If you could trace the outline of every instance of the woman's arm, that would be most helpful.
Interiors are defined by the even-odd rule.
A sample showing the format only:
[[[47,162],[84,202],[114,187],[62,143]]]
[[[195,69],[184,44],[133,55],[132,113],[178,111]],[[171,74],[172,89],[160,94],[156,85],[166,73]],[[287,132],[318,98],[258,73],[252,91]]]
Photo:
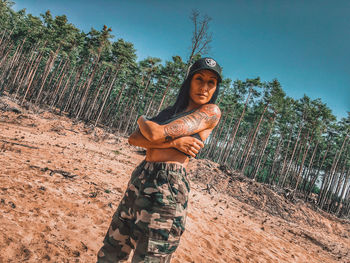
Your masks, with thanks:
[[[173,140],[171,140],[167,142],[163,142],[157,141],[159,142],[153,141],[155,142],[150,141],[144,137],[140,131],[139,127],[138,129],[129,136],[128,140],[129,144],[136,146],[138,146],[144,148],[172,148],[174,147],[174,143]]]
[[[200,149],[204,147],[204,143],[201,141],[195,138],[188,136],[186,136],[179,138],[166,142],[152,142],[148,140],[141,134],[139,129],[138,129],[133,133],[131,134],[128,140],[129,143],[133,145],[145,148],[175,148],[184,153],[193,157],[195,157],[199,151]]]
[[[163,142],[168,142],[179,137],[191,135],[207,129],[212,129],[216,126],[219,121],[221,116],[221,112],[218,106],[214,104],[204,104],[194,112],[190,114],[173,121],[165,125],[159,125],[154,122],[146,120],[142,115],[137,122],[139,126],[140,131],[144,137],[150,141],[154,142],[158,141]]]

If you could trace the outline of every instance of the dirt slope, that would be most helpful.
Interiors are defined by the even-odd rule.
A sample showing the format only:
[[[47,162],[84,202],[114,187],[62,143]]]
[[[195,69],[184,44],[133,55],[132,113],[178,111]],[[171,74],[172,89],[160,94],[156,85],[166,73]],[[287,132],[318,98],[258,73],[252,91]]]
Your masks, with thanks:
[[[7,98],[0,98],[0,262],[95,262],[95,257],[110,222],[111,217],[123,193],[132,170],[144,158],[135,147],[128,145],[126,138],[106,133],[100,129],[93,130],[80,123],[74,123],[66,117],[61,117],[45,111],[21,108]],[[350,262],[350,222],[338,219],[321,212],[316,212],[303,202],[292,202],[277,194],[267,187],[233,174],[229,175],[215,163],[204,160],[192,160],[189,167],[189,174],[192,181],[187,226],[179,247],[174,256],[172,262],[255,262]],[[215,186],[209,192],[205,190],[207,183]]]

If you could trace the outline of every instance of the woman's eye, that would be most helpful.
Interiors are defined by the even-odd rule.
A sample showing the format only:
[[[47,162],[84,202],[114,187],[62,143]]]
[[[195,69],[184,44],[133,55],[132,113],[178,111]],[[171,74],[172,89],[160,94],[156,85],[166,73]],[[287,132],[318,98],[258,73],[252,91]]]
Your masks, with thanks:
[[[202,78],[200,77],[195,78],[200,81],[202,81]]]

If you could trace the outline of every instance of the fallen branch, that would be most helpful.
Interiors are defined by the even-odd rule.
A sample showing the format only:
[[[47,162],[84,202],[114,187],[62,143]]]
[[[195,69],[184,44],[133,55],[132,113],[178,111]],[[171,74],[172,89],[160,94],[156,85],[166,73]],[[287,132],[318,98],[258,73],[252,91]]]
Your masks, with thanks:
[[[51,170],[50,172],[50,176],[51,176],[56,173],[58,173],[62,175],[63,177],[68,178],[73,178],[77,176],[77,175],[72,174],[69,172],[68,172],[61,170]]]
[[[0,141],[6,143],[16,145],[25,147],[33,149],[39,149],[38,147],[32,146],[27,145],[13,142],[8,141],[0,139]]]
[[[50,171],[50,176],[54,175],[56,173],[60,174],[65,178],[73,178],[79,175],[73,174],[72,174],[69,172],[62,170],[57,170],[51,169],[47,167],[43,168],[33,165],[28,166],[31,168],[35,168],[39,169],[44,172],[49,171]]]

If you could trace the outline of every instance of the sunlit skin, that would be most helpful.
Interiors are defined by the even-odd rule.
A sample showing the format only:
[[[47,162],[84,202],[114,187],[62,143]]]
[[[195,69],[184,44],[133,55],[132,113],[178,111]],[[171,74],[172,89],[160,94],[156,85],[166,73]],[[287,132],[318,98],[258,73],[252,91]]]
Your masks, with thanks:
[[[194,74],[191,81],[189,95],[190,97],[189,104],[185,111],[189,111],[193,109],[197,109],[192,113],[184,117],[178,119],[166,125],[162,125],[146,120],[142,115],[138,120],[139,129],[134,132],[129,138],[130,144],[146,148],[146,160],[152,162],[174,162],[183,164],[186,168],[190,158],[183,153],[185,153],[193,157],[196,156],[200,149],[204,147],[203,142],[188,135],[198,133],[203,141],[208,137],[217,124],[221,116],[221,112],[217,105],[212,104],[208,104],[216,89],[217,83],[217,77],[215,73],[209,70],[202,70]]]

